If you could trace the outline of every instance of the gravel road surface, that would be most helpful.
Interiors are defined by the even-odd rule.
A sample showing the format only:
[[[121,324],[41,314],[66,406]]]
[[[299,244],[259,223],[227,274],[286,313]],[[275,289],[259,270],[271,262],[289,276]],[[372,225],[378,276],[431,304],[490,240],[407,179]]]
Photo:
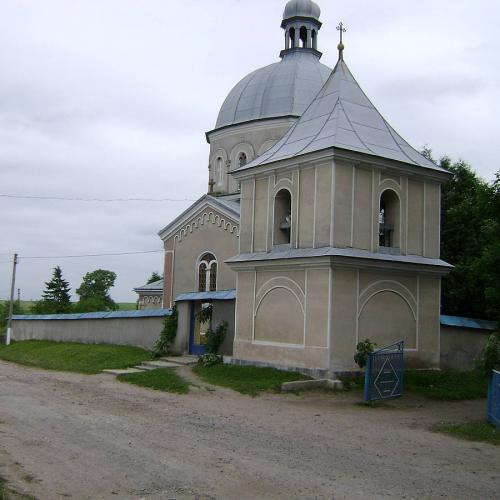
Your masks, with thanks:
[[[160,393],[121,383],[110,375],[87,376],[38,370],[0,362],[0,476],[7,479],[12,489],[39,499],[268,499],[340,499],[413,498],[492,499],[500,497],[500,447],[463,441],[428,431],[432,425],[441,421],[478,420],[484,415],[484,401],[444,403],[412,398],[402,398],[388,408],[368,408],[358,405],[359,394],[331,394],[319,392],[296,395],[269,394],[253,398],[198,382],[188,395],[182,396]],[[180,371],[195,380],[187,367]]]

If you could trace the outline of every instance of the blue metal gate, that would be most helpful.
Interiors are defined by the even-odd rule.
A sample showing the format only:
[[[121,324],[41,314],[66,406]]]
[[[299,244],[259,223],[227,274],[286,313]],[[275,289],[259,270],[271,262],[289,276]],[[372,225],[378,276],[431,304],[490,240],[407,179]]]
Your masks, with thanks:
[[[500,427],[500,372],[494,370],[490,381],[488,393],[488,408],[487,413],[488,421],[495,425]]]
[[[396,398],[402,395],[403,391],[404,371],[404,340],[373,352],[369,356],[365,374],[365,378],[364,397],[365,401],[372,401]]]

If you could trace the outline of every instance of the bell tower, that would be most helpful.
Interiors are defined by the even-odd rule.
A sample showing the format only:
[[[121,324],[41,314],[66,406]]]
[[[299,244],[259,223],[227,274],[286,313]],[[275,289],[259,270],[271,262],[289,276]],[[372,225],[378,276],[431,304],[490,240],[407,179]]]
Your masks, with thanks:
[[[321,28],[322,24],[319,19],[321,11],[318,5],[311,0],[290,0],[287,4],[284,11],[281,27],[285,30],[285,48],[280,55],[282,58],[289,53],[299,51],[304,51],[313,52],[320,58],[322,53],[318,51],[318,33]]]

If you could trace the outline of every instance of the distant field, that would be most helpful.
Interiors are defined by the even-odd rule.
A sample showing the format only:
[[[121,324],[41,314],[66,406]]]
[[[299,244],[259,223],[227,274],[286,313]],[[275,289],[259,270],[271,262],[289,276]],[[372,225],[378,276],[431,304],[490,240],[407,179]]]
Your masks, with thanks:
[[[119,310],[124,311],[136,310],[136,303],[117,303],[119,307]],[[21,305],[25,313],[29,314],[34,303],[33,301],[21,301]],[[0,305],[4,305],[2,304],[6,301],[0,301]]]

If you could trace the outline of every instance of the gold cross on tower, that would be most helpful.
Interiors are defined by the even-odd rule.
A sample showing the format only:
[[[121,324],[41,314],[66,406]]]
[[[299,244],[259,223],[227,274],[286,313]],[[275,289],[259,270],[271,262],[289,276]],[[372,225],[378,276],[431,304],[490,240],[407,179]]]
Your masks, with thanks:
[[[343,38],[343,34],[347,31],[344,27],[343,22],[340,22],[336,29],[340,32],[340,43],[338,44],[339,56],[339,60],[343,60],[343,53],[344,49]]]

